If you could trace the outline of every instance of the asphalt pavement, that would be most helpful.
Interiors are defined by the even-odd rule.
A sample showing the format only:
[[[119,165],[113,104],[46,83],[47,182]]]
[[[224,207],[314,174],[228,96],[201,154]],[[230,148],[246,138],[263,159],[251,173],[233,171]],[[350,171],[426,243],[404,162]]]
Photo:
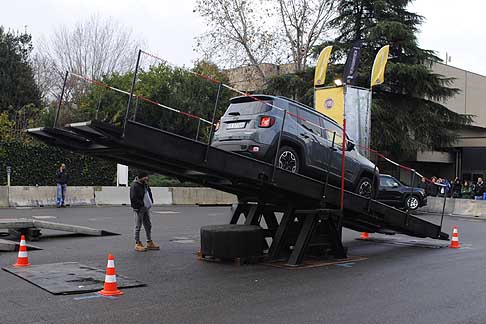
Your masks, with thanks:
[[[230,207],[155,207],[152,213],[153,239],[161,246],[161,250],[138,253],[133,250],[133,216],[129,207],[9,209],[0,209],[0,218],[35,217],[40,219],[99,228],[123,234],[118,236],[83,237],[60,234],[44,230],[46,236],[34,244],[44,250],[29,252],[30,262],[36,264],[73,261],[100,268],[105,268],[108,252],[115,256],[117,273],[147,283],[146,287],[126,289],[124,295],[115,299],[97,298],[78,298],[94,294],[55,296],[4,271],[0,271],[0,324],[47,323],[248,323],[354,323],[364,324],[417,323],[486,323],[486,221],[472,218],[445,217],[444,231],[451,234],[453,225],[459,226],[461,249],[448,249],[447,242],[401,236],[371,235],[387,242],[358,241],[359,233],[346,229],[344,233],[344,242],[352,256],[361,256],[366,260],[316,268],[295,270],[280,269],[260,264],[239,266],[197,260],[195,253],[199,247],[199,230],[202,225],[228,223]],[[0,267],[15,263],[16,253],[0,253]],[[439,216],[425,215],[428,220],[439,223]]]

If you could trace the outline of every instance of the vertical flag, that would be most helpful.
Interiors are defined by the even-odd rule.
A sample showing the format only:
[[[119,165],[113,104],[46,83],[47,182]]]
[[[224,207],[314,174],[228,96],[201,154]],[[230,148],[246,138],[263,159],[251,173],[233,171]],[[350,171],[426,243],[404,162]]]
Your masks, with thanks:
[[[360,56],[361,48],[363,44],[363,40],[356,40],[353,44],[348,54],[345,65],[343,77],[344,83],[350,85],[355,85],[356,81],[356,76],[358,68],[360,61]]]
[[[341,126],[343,125],[344,105],[344,87],[332,87],[330,88],[326,88],[316,89],[315,94],[315,109],[318,111],[334,120]]]
[[[326,46],[321,52],[318,59],[315,71],[314,85],[315,87],[322,86],[324,85],[326,76],[327,68],[330,56],[332,50],[332,46]]]
[[[386,45],[381,48],[377,54],[375,58],[372,70],[371,79],[371,87],[381,84],[384,82],[384,75],[385,69],[388,59],[389,49],[389,45]]]

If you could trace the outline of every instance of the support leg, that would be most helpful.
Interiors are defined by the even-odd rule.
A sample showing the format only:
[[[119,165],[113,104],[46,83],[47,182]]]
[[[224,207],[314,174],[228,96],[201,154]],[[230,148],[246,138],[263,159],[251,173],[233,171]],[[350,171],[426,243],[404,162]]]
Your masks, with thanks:
[[[287,243],[287,239],[288,231],[294,219],[294,211],[292,206],[289,206],[285,212],[277,229],[270,247],[268,255],[270,260],[277,260],[281,255],[283,249]]]
[[[308,214],[304,216],[304,222],[299,234],[291,255],[288,261],[288,265],[296,266],[301,264],[306,250],[311,238],[317,223],[318,218],[316,214]]]

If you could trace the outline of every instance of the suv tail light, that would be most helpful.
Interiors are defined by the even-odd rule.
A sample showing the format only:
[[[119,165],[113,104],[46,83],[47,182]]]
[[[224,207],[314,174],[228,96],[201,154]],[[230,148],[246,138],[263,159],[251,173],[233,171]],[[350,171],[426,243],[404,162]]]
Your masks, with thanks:
[[[220,127],[220,121],[217,121],[216,125],[215,126],[215,131],[218,131]]]
[[[262,116],[259,123],[259,127],[266,128],[273,126],[275,123],[275,119],[274,117],[266,116]]]

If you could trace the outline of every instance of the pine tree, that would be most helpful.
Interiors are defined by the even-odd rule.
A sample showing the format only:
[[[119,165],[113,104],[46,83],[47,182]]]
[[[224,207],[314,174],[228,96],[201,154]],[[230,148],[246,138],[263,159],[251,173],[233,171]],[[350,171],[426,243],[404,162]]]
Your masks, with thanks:
[[[5,111],[12,115],[21,108],[30,104],[36,106],[40,106],[40,93],[35,82],[32,68],[29,61],[29,56],[32,50],[32,40],[30,35],[26,33],[18,33],[9,31],[5,32],[4,28],[0,25],[0,112]]]
[[[358,78],[358,85],[368,88],[373,60],[378,50],[385,45],[390,44],[390,57],[386,71],[384,84],[373,89],[372,125],[372,145],[396,158],[405,159],[418,150],[443,149],[451,145],[456,138],[456,131],[471,122],[471,117],[454,113],[441,104],[446,99],[458,93],[458,89],[451,88],[452,79],[431,72],[432,63],[440,61],[433,51],[421,49],[418,45],[416,34],[425,18],[406,9],[413,0],[340,0],[338,6],[338,16],[332,21],[339,34],[334,43],[337,49],[337,57],[344,57],[353,42],[358,39],[364,40]]]

